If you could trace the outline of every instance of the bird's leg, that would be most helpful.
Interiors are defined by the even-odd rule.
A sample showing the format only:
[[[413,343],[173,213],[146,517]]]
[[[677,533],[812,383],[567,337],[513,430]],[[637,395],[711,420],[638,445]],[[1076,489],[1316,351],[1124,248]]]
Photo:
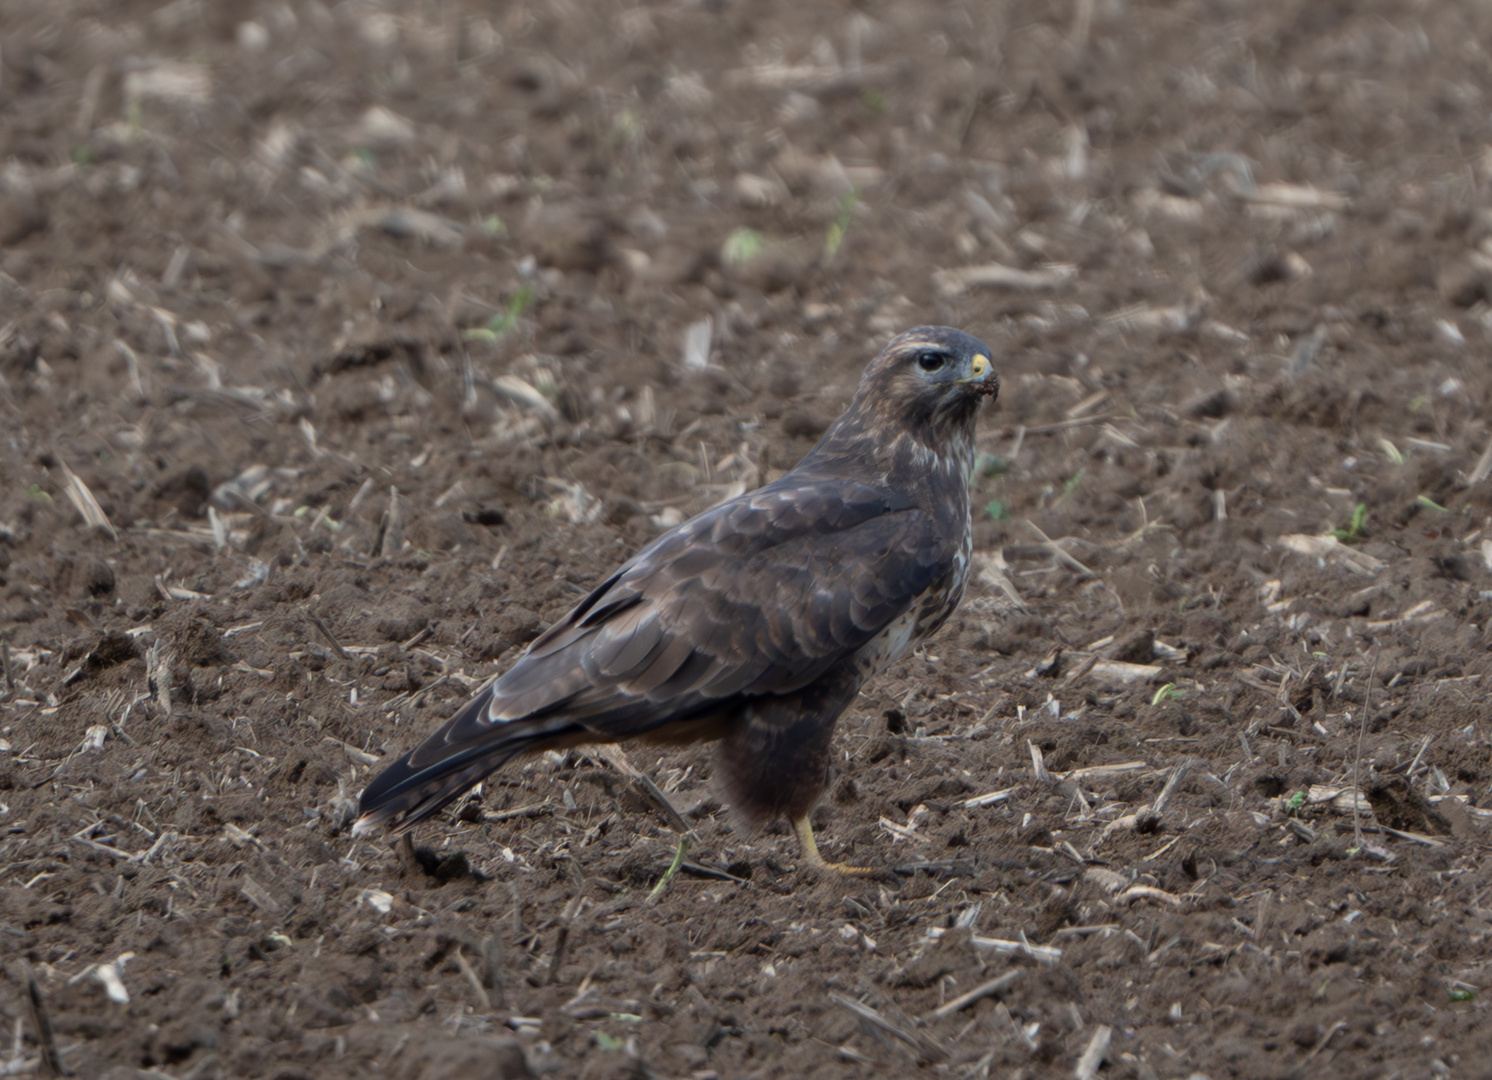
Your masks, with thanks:
[[[806,815],[793,821],[793,828],[798,839],[803,856],[808,865],[818,871],[827,871],[852,876],[880,876],[885,872],[876,868],[861,867],[842,863],[831,863],[825,860],[819,851],[809,818]]]

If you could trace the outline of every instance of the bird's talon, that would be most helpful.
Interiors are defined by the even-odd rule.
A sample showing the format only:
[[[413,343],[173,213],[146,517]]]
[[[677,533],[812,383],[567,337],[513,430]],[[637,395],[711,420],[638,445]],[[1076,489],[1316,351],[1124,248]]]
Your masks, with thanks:
[[[889,876],[885,868],[871,867],[863,867],[840,862],[830,862],[824,859],[820,852],[808,818],[804,817],[793,822],[794,830],[799,841],[805,863],[808,869],[818,872],[865,878]]]
[[[874,867],[865,867],[839,862],[825,862],[817,869],[847,876],[866,878],[887,876],[888,872],[884,868]]]

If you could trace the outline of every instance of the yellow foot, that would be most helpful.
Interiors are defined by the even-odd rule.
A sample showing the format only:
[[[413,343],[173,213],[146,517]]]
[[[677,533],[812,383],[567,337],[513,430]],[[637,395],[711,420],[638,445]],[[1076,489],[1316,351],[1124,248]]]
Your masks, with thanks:
[[[800,844],[804,860],[813,870],[860,877],[882,877],[888,874],[882,868],[861,867],[843,863],[832,863],[825,860],[819,850],[809,819],[805,817],[793,821],[793,827]]]

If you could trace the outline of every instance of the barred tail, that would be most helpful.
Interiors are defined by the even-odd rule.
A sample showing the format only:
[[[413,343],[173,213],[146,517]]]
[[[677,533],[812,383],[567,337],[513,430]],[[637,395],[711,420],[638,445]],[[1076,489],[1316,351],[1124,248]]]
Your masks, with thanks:
[[[421,768],[411,765],[412,753],[391,764],[363,790],[358,800],[359,816],[353,826],[353,834],[359,837],[383,828],[399,835],[446,807],[522,750],[522,746],[509,746],[486,751],[474,756],[468,753]]]
[[[519,753],[542,747],[556,737],[580,730],[573,722],[563,717],[533,718],[496,722],[486,719],[491,692],[481,693],[471,700],[456,715],[412,751],[388,765],[359,795],[359,815],[352,829],[358,837],[385,828],[398,835],[440,811]]]

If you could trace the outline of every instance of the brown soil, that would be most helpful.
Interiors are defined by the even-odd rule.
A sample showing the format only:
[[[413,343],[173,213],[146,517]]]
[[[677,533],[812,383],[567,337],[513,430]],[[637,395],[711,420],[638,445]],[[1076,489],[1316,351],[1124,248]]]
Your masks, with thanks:
[[[8,666],[0,701],[0,1018],[22,1068],[40,1053],[24,987],[29,964],[69,1070],[107,1077],[881,1077],[897,1070],[967,1077],[1178,1077],[1487,1076],[1489,873],[1492,490],[1486,477],[1492,307],[1491,7],[1417,2],[786,3],[773,0],[418,2],[5,0],[0,36],[0,623]],[[614,565],[666,525],[788,468],[847,400],[863,365],[892,333],[922,321],[961,325],[994,345],[1006,391],[982,422],[976,542],[984,571],[947,630],[871,688],[841,726],[839,775],[816,819],[829,857],[900,869],[886,880],[811,880],[783,828],[751,836],[712,797],[708,749],[632,753],[691,821],[690,864],[650,903],[676,835],[604,760],[571,751],[509,769],[405,852],[347,837],[349,803],[383,755],[408,747]],[[683,365],[686,328],[712,318],[711,364]],[[1005,285],[966,285],[948,272],[995,262],[1021,273]],[[963,1008],[939,1007],[1011,971],[1016,977]],[[116,535],[84,523],[89,492]]]

